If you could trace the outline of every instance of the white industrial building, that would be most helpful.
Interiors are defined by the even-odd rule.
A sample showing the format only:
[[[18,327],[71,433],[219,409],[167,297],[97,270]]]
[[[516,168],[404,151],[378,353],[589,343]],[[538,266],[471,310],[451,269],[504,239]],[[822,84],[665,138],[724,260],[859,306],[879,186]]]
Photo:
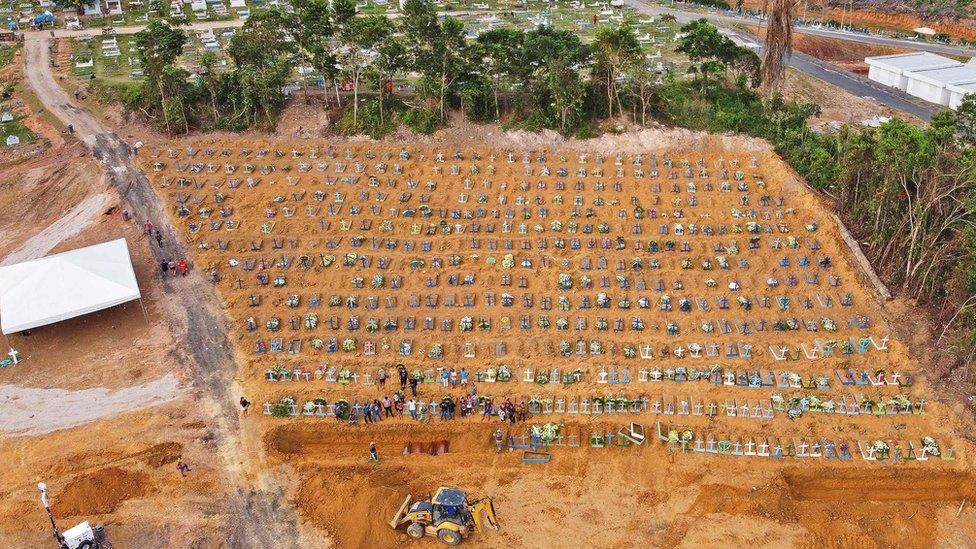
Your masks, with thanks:
[[[915,52],[913,53],[870,57],[864,58],[869,67],[869,79],[887,86],[896,88],[926,101],[956,109],[966,94],[976,92],[976,61],[972,60],[965,63],[927,52]]]

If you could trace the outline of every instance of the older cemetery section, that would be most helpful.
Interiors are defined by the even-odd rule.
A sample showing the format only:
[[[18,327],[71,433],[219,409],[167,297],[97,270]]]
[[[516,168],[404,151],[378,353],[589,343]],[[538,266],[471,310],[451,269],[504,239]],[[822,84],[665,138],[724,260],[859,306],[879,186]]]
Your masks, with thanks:
[[[145,151],[141,162],[194,250],[194,265],[212,280],[232,320],[243,393],[256,405],[248,435],[264,466],[287,462],[298,479],[294,500],[305,520],[350,546],[401,540],[386,524],[406,492],[425,493],[443,482],[493,496],[503,530],[472,538],[479,544],[555,545],[751,541],[880,545],[936,539],[940,510],[922,501],[958,502],[971,496],[960,440],[948,408],[929,402],[910,347],[894,338],[872,286],[841,234],[844,230],[778,158],[768,153],[672,150],[650,143],[647,152],[461,149],[313,141],[197,140]],[[699,525],[696,519],[711,512],[742,518]],[[370,441],[378,444],[380,464],[365,466]],[[858,516],[886,519],[882,529],[859,523]],[[842,526],[830,518],[838,507],[849,508]],[[589,525],[580,539],[568,533],[582,522]]]

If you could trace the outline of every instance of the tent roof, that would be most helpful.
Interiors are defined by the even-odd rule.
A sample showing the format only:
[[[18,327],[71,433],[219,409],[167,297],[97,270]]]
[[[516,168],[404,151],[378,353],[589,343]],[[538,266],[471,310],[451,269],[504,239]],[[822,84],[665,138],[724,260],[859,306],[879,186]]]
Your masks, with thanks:
[[[22,263],[0,267],[0,331],[6,335],[76,317],[141,298],[125,238],[120,239],[65,252]]]

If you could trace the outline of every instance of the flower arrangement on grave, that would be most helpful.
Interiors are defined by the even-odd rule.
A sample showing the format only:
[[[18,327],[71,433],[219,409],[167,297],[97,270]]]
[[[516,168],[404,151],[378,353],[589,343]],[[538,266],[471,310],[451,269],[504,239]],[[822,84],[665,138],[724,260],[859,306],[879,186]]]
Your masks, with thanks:
[[[596,302],[596,306],[603,308],[609,308],[611,304],[611,298],[605,293],[597,293]]]
[[[596,407],[599,405],[601,408],[605,402],[605,398],[603,397],[596,396],[591,399],[592,406]]]
[[[790,305],[790,298],[784,295],[777,298],[777,303],[779,308],[784,311],[788,309]]]
[[[372,318],[366,322],[365,329],[369,333],[376,333],[379,329],[379,323],[378,319]]]
[[[635,346],[631,344],[625,344],[622,349],[624,358],[629,359],[636,358],[637,354],[637,350]]]
[[[321,338],[315,337],[311,337],[309,342],[312,347],[317,350],[322,350],[324,347],[324,342]]]
[[[465,316],[460,319],[459,324],[459,328],[461,332],[468,332],[473,330],[473,320],[471,316]]]
[[[582,378],[582,369],[577,368],[569,372],[565,372],[562,376],[562,383],[565,385],[574,384]]]
[[[414,269],[418,269],[423,267],[427,264],[426,263],[423,259],[419,258],[414,258],[409,261],[409,266]]]
[[[349,369],[343,368],[338,372],[337,377],[338,383],[345,385],[351,384],[352,379],[352,375]]]
[[[739,224],[733,224],[730,231],[733,234],[741,234],[743,231],[742,226]]]
[[[866,411],[872,410],[876,406],[876,401],[868,397],[862,397],[861,404],[860,402],[860,407]]]
[[[357,348],[357,343],[355,338],[345,338],[342,343],[342,350],[346,352],[354,352]]]
[[[691,269],[692,267],[692,261],[688,259],[683,259],[680,264],[682,269]]]
[[[511,372],[509,367],[507,364],[503,364],[498,368],[497,375],[497,380],[502,382],[511,380]]]
[[[351,410],[351,406],[349,405],[348,401],[344,399],[336,400],[335,406],[336,410],[335,410],[337,418],[343,420],[348,419]]]
[[[571,354],[571,346],[569,342],[565,340],[561,340],[559,344],[560,354],[564,356],[567,356]],[[558,320],[557,323],[558,326]]]
[[[676,244],[674,240],[669,239],[664,241],[664,247],[665,251],[669,251],[669,252],[674,250],[676,246]]]
[[[428,353],[428,357],[434,359],[438,359],[443,357],[443,349],[441,343],[434,343],[431,347]]]
[[[317,408],[316,402],[311,401],[306,401],[303,406],[303,410],[306,414],[310,414],[315,412]]]
[[[590,355],[599,355],[603,354],[603,346],[599,341],[593,340],[590,345]]]
[[[542,385],[549,384],[549,373],[544,370],[541,370],[536,373],[535,378],[535,383]]]
[[[668,311],[672,310],[671,297],[667,294],[662,294],[659,299],[660,305],[660,310],[664,311]]]
[[[873,449],[875,453],[879,459],[883,459],[887,457],[889,453],[890,449],[887,443],[881,440],[877,440],[869,446],[869,449]]]
[[[810,410],[816,412],[822,411],[822,402],[820,398],[815,395],[811,395],[806,398],[806,403]]]
[[[512,269],[515,265],[515,260],[513,254],[506,254],[503,258],[501,263],[502,267],[506,269]]]
[[[729,269],[730,265],[727,258],[724,256],[717,256],[716,259],[717,265],[718,263],[719,268],[724,269]]]
[[[929,454],[935,456],[940,456],[940,450],[938,445],[936,441],[933,437],[926,436],[921,439],[922,445],[922,449],[924,450]]]
[[[609,224],[605,222],[600,222],[597,227],[597,231],[601,234],[605,234],[610,232],[610,228]]]
[[[595,328],[599,331],[606,331],[608,328],[608,321],[604,318],[601,317],[596,320],[595,324]]]
[[[692,304],[690,298],[684,297],[679,300],[679,310],[683,312],[690,312]]]
[[[271,406],[271,415],[275,417],[287,417],[291,415],[291,408],[295,403],[294,398],[289,396],[283,396],[276,403]]]
[[[273,332],[280,330],[280,319],[276,317],[271,317],[266,323],[267,329]]]
[[[673,322],[668,322],[666,328],[667,334],[673,336],[678,335],[679,331],[679,328],[677,324]]]
[[[837,327],[836,322],[831,319],[827,317],[821,317],[821,324],[825,331],[830,332],[837,332]]]
[[[385,276],[381,273],[373,276],[371,280],[371,285],[375,288],[382,288],[385,283]]]
[[[541,425],[541,426],[534,425],[531,427],[533,435],[538,436],[539,440],[544,444],[551,444],[559,434],[562,428],[562,424],[550,422]]]
[[[482,317],[478,322],[478,327],[483,330],[489,330],[491,327],[491,323],[490,318],[486,317]]]
[[[418,380],[418,382],[423,380],[423,373],[418,369],[414,369],[410,374],[410,378]]]

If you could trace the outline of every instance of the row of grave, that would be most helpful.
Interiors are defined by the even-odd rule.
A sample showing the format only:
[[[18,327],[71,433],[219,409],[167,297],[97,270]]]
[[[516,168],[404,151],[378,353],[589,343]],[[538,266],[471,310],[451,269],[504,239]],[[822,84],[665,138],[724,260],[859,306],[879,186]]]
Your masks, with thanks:
[[[284,320],[277,316],[271,316],[262,325],[252,316],[245,319],[244,326],[247,332],[255,332],[261,328],[273,333],[289,327],[292,331],[329,329],[334,332],[342,330],[353,332],[363,330],[369,333],[398,331],[402,325],[404,331],[443,332],[467,333],[476,331],[489,332],[493,327],[505,331],[514,328],[513,319],[508,315],[497,317],[491,315],[423,317],[419,324],[417,316],[388,316],[384,319],[374,317],[362,319],[357,315],[351,315],[344,324],[338,315],[330,315],[321,324],[317,313],[308,313],[303,316],[297,315]],[[720,334],[726,335],[733,334],[750,335],[764,333],[769,328],[774,332],[796,331],[802,328],[809,332],[819,332],[836,333],[839,327],[833,319],[825,316],[803,320],[796,318],[781,318],[767,320],[731,322],[727,319],[690,319],[680,323],[669,318],[664,327],[669,336],[679,336],[683,325],[685,330],[713,334],[717,324]],[[540,330],[553,329],[560,331],[641,332],[646,329],[657,330],[661,328],[655,321],[659,316],[652,316],[646,325],[644,316],[632,316],[629,323],[626,318],[586,317],[576,317],[575,322],[571,324],[569,317],[557,316],[553,323],[548,314],[539,314],[534,321],[532,315],[520,315],[517,327],[526,331],[536,328]],[[848,326],[861,330],[871,327],[866,317],[854,315],[848,321]],[[867,350],[867,346],[853,340],[854,351]]]
[[[334,146],[327,146],[324,150],[314,147],[303,150],[293,148],[289,151],[278,149],[271,150],[261,147],[256,150],[246,147],[238,148],[236,155],[240,157],[248,157],[253,153],[255,158],[263,158],[269,155],[274,158],[302,158],[306,156],[313,159],[323,156],[330,159],[340,158]],[[219,157],[228,158],[234,155],[230,148],[215,149],[211,147],[199,149],[191,145],[183,149],[166,148],[165,157],[172,159],[180,157],[181,152],[191,159],[200,153],[204,157]],[[435,150],[431,159],[435,164],[451,161],[462,161],[467,159],[478,161],[486,158],[490,162],[494,162],[497,157],[492,153],[486,157],[476,150],[467,153],[457,149],[448,157],[440,150]],[[658,153],[641,153],[629,154],[618,152],[613,156],[615,165],[622,165],[626,162],[635,165],[658,166]],[[546,164],[549,158],[546,151],[522,151],[520,158],[522,164]],[[579,164],[588,164],[591,160],[596,164],[603,164],[608,154],[583,152],[575,155]],[[740,167],[740,160],[719,158],[714,161],[715,167],[723,167],[727,161],[731,169]],[[359,152],[345,146],[342,152],[342,158],[349,160],[359,158]],[[395,157],[402,161],[410,160],[416,153],[403,148],[398,151]],[[671,168],[676,166],[671,154],[663,154],[661,161],[664,167]],[[516,151],[507,151],[502,158],[508,163],[516,163],[517,155]],[[364,160],[377,160],[376,152],[368,149],[361,154]],[[389,151],[381,151],[378,158],[382,161],[392,160],[395,156]],[[689,159],[678,159],[677,166],[688,168],[693,165]],[[748,167],[754,169],[759,167],[759,160],[753,157],[748,160]],[[162,154],[153,146],[149,152],[150,157],[157,158]],[[706,168],[706,161],[701,158],[696,162],[697,168]],[[568,162],[568,158],[561,154],[557,157],[562,164]],[[427,159],[425,153],[420,152],[419,160]]]
[[[669,446],[672,450],[699,453],[778,458],[817,458],[851,460],[851,446],[845,440],[813,439],[810,443],[807,438],[794,439],[762,436],[742,438],[707,436],[703,438],[687,430],[680,432],[673,429],[664,436],[660,423],[657,423],[657,439]],[[506,448],[510,451],[522,449],[536,451],[565,447],[578,448],[582,442],[593,448],[603,448],[616,445],[621,447],[640,446],[648,439],[642,425],[632,423],[617,430],[593,431],[584,439],[582,434],[564,434],[560,425],[555,434],[544,434],[542,429],[534,425],[527,430],[510,430],[506,436],[500,429],[493,435],[493,447],[499,452]],[[933,437],[923,437],[918,440],[857,442],[857,448],[864,461],[925,461],[932,457],[938,457],[945,461],[955,461],[955,448],[947,448],[943,451]]]
[[[415,347],[412,339],[401,340],[393,344],[383,339],[378,349],[375,340],[365,339],[360,346],[359,339],[347,337],[340,342],[332,336],[324,340],[313,336],[308,343],[316,351],[352,353],[362,352],[364,356],[370,357],[384,354],[435,359],[442,359],[446,357],[477,358],[477,345],[471,341],[457,346],[432,341],[428,350],[420,346]],[[856,341],[852,339],[831,340],[827,341],[815,340],[813,346],[808,348],[804,342],[797,346],[777,345],[768,346],[771,358],[775,361],[797,360],[802,356],[809,360],[851,357],[882,348],[873,342],[872,337],[862,337]],[[605,342],[580,338],[574,344],[567,340],[560,340],[554,349],[547,351],[548,358],[622,357],[626,359],[653,359],[653,349],[649,344],[637,345],[630,343]],[[263,338],[254,341],[254,353],[258,355],[267,353],[297,355],[301,353],[304,339],[292,338],[286,342],[285,338],[278,337],[269,339],[270,348]],[[686,348],[679,345],[672,354],[678,358],[719,358],[723,345],[715,341],[704,344],[692,343]],[[724,345],[724,359],[750,360],[757,358],[750,343],[731,342]],[[495,358],[503,358],[509,355],[508,342],[497,341],[492,345]],[[543,344],[548,348],[555,340],[533,338],[537,349]],[[665,344],[660,349],[669,349]]]
[[[636,415],[647,413],[658,415],[708,417],[731,417],[760,420],[772,420],[778,412],[794,419],[806,413],[849,416],[887,417],[924,414],[925,399],[911,400],[905,394],[887,398],[879,396],[873,398],[862,395],[838,395],[834,397],[810,395],[791,396],[789,400],[777,393],[770,399],[726,399],[722,401],[679,397],[643,396],[632,398],[613,396],[586,398],[545,398],[533,396],[526,401],[529,414],[536,416],[557,414],[580,415],[627,414]],[[338,399],[331,403],[322,397],[306,401],[301,406],[291,397],[283,397],[277,402],[264,402],[264,415],[306,416],[311,417],[348,419],[350,412],[360,418],[365,404],[355,400],[350,406],[349,399]],[[455,402],[452,396],[420,398],[425,410],[433,417],[447,401]],[[481,395],[472,416],[483,415],[482,407],[489,396]],[[500,411],[494,410],[491,415],[498,416]],[[278,409],[282,409],[287,413],[281,414]]]
[[[809,374],[806,378],[796,371],[775,372],[761,369],[737,370],[716,366],[700,369],[680,367],[661,369],[638,369],[636,379],[632,380],[630,368],[601,368],[591,377],[580,368],[562,371],[558,368],[546,369],[522,368],[521,377],[506,364],[496,368],[476,369],[469,373],[466,368],[415,369],[408,372],[405,366],[401,373],[405,378],[417,380],[418,384],[443,385],[446,381],[452,385],[466,384],[469,380],[476,383],[495,383],[518,382],[543,386],[572,385],[587,382],[603,385],[622,385],[653,382],[696,383],[756,389],[801,389],[825,391],[831,387],[829,376]],[[264,378],[270,382],[320,381],[342,385],[361,385],[367,387],[378,385],[379,369],[363,370],[361,374],[346,367],[337,368],[325,365],[314,370],[286,367],[279,364],[265,371]],[[913,376],[897,371],[889,373],[886,369],[860,370],[846,368],[834,370],[834,376],[842,387],[913,387]]]

